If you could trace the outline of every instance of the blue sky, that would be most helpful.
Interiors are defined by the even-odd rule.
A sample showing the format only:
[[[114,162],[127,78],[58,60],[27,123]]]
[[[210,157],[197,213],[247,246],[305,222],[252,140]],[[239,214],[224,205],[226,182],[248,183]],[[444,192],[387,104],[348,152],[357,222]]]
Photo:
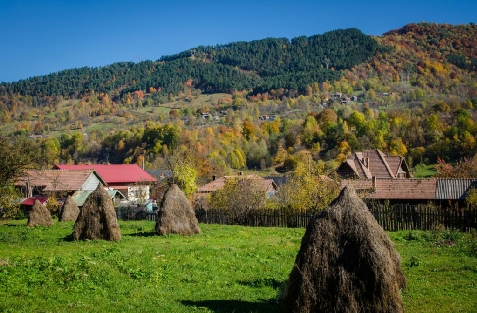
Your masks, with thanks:
[[[38,75],[44,75],[66,69],[86,66],[97,67],[121,61],[157,60],[164,55],[174,54],[201,45],[213,45],[239,41],[247,41],[272,37],[292,38],[303,35],[309,36],[336,29],[354,27],[370,35],[378,35],[414,22],[429,22],[453,24],[477,23],[477,0],[447,1],[442,0],[362,1],[339,0],[335,1],[303,0],[288,1],[274,0],[256,1],[242,0],[179,1],[145,0],[128,1],[122,0],[50,0],[46,1],[32,0],[2,0],[0,10],[0,82],[10,82]]]

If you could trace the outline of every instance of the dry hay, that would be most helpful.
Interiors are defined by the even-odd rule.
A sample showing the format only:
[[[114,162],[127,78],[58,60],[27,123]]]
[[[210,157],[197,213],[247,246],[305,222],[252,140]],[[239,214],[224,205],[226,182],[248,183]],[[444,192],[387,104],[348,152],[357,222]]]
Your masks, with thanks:
[[[166,192],[159,207],[155,231],[157,235],[175,234],[188,235],[201,233],[195,213],[190,202],[177,185],[172,184]]]
[[[96,239],[103,239],[113,241],[120,240],[121,234],[116,214],[112,200],[101,184],[100,183],[96,190],[92,193],[89,196],[82,207],[74,226],[74,231],[71,237],[75,240]]]
[[[76,221],[80,211],[75,202],[71,196],[68,196],[61,208],[59,213],[58,218],[60,222],[67,221]]]
[[[32,208],[28,215],[28,219],[27,226],[49,226],[53,225],[53,221],[50,213],[46,206],[42,204],[41,203],[38,199],[36,199]]]
[[[349,187],[345,187],[337,198],[308,225],[292,270],[285,293],[285,303],[289,312],[383,312],[390,313],[404,311],[400,290],[406,287],[406,280],[400,267],[400,257],[388,235],[377,222],[367,208],[366,204],[360,200],[355,191]]]

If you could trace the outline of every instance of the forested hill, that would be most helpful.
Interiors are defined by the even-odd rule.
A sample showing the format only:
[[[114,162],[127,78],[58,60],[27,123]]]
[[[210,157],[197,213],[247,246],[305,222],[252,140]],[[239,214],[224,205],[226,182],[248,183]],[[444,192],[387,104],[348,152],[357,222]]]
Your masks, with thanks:
[[[154,89],[156,97],[169,94],[178,94],[186,81],[192,87],[200,89],[204,92],[230,92],[234,90],[252,90],[260,92],[281,88],[303,91],[310,82],[334,81],[340,78],[343,69],[348,69],[371,58],[378,47],[376,40],[356,29],[347,29],[328,32],[321,35],[296,37],[291,40],[284,38],[270,38],[248,42],[236,42],[224,45],[213,46],[200,46],[176,55],[164,56],[157,61],[129,62],[121,62],[98,68],[85,68],[70,69],[43,76],[34,77],[12,83],[4,83],[0,85],[0,95],[15,94],[34,97],[33,102],[40,104],[42,97],[49,96],[61,96],[71,98],[87,96],[92,92],[108,94],[117,97],[139,90],[148,91]]]
[[[465,25],[458,25],[427,23],[422,22],[409,24],[401,28],[390,31],[376,38],[380,47],[384,47],[368,62],[360,64],[353,69],[354,81],[368,81],[366,90],[372,87],[377,91],[376,83],[385,86],[389,86],[396,82],[405,82],[412,87],[421,89],[430,94],[434,93],[475,99],[477,87],[475,83],[477,76],[477,25],[472,23]]]

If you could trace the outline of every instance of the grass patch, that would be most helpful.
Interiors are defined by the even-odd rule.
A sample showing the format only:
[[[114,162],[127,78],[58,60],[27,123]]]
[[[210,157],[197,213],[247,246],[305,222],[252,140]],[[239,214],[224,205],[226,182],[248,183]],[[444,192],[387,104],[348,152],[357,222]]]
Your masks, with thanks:
[[[0,223],[0,312],[30,311],[67,312],[109,312],[126,311],[149,312],[285,312],[284,307],[275,300],[290,272],[305,229],[269,228],[257,228],[237,226],[207,225],[201,224],[202,235],[183,237],[175,235],[161,237],[153,235],[154,223],[146,221],[120,222],[123,236],[121,242],[92,241],[70,242],[63,239],[72,232],[73,222],[56,223],[53,227],[26,228],[26,220],[4,222]],[[403,294],[406,312],[467,312],[476,311],[477,285],[477,250],[476,239],[459,233],[431,232],[397,232],[390,235],[402,257],[402,266],[408,281],[408,288]]]
[[[414,171],[413,176],[416,178],[423,178],[432,177],[436,175],[437,173],[435,169],[434,165],[427,165],[423,164],[421,165],[417,165],[414,169]]]
[[[117,124],[113,123],[107,123],[104,122],[100,123],[94,123],[87,127],[86,127],[84,131],[87,133],[90,133],[97,130],[109,131],[113,129],[117,129]],[[80,129],[79,131],[81,131]]]

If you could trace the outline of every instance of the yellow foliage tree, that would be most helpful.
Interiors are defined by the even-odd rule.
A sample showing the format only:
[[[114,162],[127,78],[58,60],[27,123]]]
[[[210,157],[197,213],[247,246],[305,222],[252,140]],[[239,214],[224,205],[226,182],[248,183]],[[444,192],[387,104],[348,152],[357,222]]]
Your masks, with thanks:
[[[259,210],[265,208],[267,204],[266,192],[260,187],[260,180],[242,177],[237,177],[235,178],[230,178],[226,179],[224,188],[216,191],[211,194],[208,205],[214,208],[218,208],[226,210],[230,213],[234,222],[240,224],[247,218],[247,214],[253,210]]]
[[[310,169],[307,164],[298,161],[295,171],[287,177],[287,182],[279,190],[277,199],[279,207],[286,209],[286,211],[290,213],[310,211],[317,211],[326,207],[339,193],[339,185],[334,181],[324,176],[318,175],[317,171],[318,169],[314,166]]]

